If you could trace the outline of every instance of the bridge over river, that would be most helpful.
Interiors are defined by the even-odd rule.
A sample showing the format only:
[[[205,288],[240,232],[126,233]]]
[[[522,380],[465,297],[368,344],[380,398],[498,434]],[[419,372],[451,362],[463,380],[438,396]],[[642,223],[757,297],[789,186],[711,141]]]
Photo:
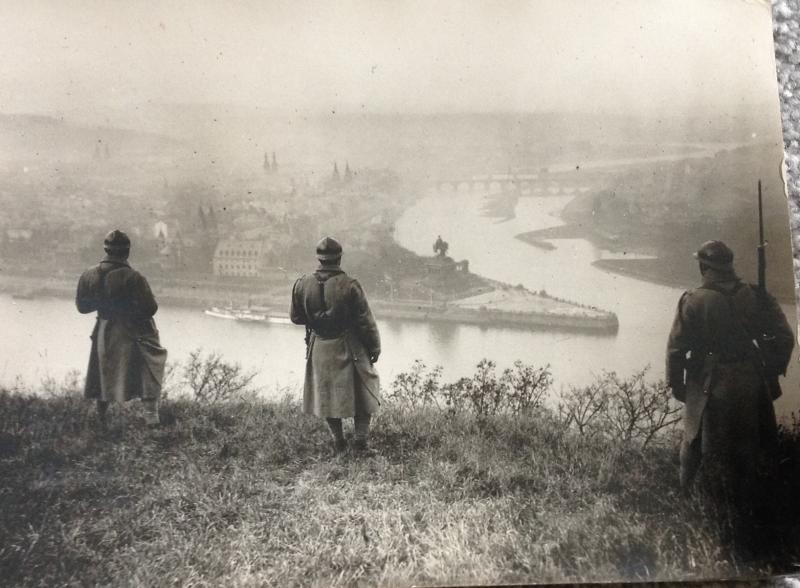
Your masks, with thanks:
[[[536,170],[510,169],[505,173],[489,173],[481,175],[456,174],[438,178],[431,182],[431,186],[437,192],[444,195],[456,193],[465,194],[488,194],[500,192],[517,191],[520,195],[533,196],[564,196],[606,189],[614,178],[619,179],[619,173],[625,169],[638,166],[664,166],[680,161],[686,161],[714,157],[717,153],[743,146],[737,143],[721,143],[717,144],[684,144],[682,150],[646,156],[594,160],[582,162],[578,165],[558,164]]]
[[[525,196],[563,196],[601,190],[607,187],[608,175],[595,172],[581,172],[580,168],[574,168],[569,172],[554,172],[542,171],[538,173],[497,173],[437,179],[433,183],[436,191],[442,194],[461,193],[478,193],[487,194],[514,191]]]

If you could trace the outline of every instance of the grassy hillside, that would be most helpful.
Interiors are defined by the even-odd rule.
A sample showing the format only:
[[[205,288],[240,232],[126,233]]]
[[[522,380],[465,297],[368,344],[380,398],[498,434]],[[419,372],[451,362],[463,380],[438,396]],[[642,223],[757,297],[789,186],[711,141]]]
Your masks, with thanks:
[[[518,395],[500,411],[478,402],[480,393],[502,383],[487,369],[473,379],[440,387],[436,376],[417,369],[396,380],[384,411],[375,421],[373,441],[378,457],[330,457],[328,435],[322,421],[304,416],[294,400],[273,403],[250,399],[213,403],[185,399],[165,401],[162,429],[145,430],[137,402],[117,408],[108,431],[98,430],[91,405],[69,389],[42,398],[23,391],[0,392],[0,572],[5,585],[122,584],[153,585],[389,585],[727,577],[788,571],[800,555],[796,433],[783,432],[783,482],[770,488],[769,498],[783,525],[758,530],[761,547],[746,557],[728,544],[725,514],[701,495],[684,502],[678,497],[676,436],[669,427],[647,441],[638,434],[621,441],[609,420],[582,427],[568,415],[569,392],[562,399],[562,409],[549,410]],[[595,386],[572,392],[574,401],[601,395],[614,380],[607,377]],[[546,374],[521,370],[507,375],[506,384],[530,385],[517,376]],[[465,402],[448,402],[459,389]]]

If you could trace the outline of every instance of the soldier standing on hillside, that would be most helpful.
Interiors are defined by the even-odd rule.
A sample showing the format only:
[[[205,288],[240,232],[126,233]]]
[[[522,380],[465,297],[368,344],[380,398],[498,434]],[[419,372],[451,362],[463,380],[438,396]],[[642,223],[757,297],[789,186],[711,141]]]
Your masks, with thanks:
[[[76,298],[77,309],[83,314],[97,311],[97,321],[91,337],[92,343],[84,396],[97,401],[98,416],[102,425],[106,424],[107,410],[110,402],[142,398],[147,426],[159,425],[158,406],[167,352],[161,345],[153,317],[158,307],[146,279],[129,265],[130,240],[124,232],[115,229],[107,235],[104,242],[106,255],[100,263],[84,272],[79,281]]]
[[[304,412],[325,418],[333,436],[335,454],[342,454],[347,448],[342,426],[342,418],[353,417],[355,433],[354,448],[359,453],[369,455],[373,453],[368,447],[368,437],[371,415],[377,411],[381,401],[378,375],[374,368],[380,354],[380,339],[377,327],[360,284],[340,269],[342,246],[334,239],[327,237],[318,242],[316,252],[320,265],[314,273],[304,275],[295,282],[292,293],[290,316],[293,323],[306,326],[307,359],[304,388]]]
[[[732,251],[721,241],[708,241],[696,253],[702,278],[701,286],[682,294],[669,338],[667,353],[667,384],[676,398],[684,404],[684,435],[680,455],[681,466],[680,479],[683,491],[687,493],[702,461],[706,470],[714,470],[709,479],[741,508],[749,509],[760,449],[773,447],[776,437],[776,420],[767,381],[785,373],[794,343],[793,333],[780,307],[772,296],[742,282],[734,272]],[[769,335],[770,343],[766,346],[764,334]]]

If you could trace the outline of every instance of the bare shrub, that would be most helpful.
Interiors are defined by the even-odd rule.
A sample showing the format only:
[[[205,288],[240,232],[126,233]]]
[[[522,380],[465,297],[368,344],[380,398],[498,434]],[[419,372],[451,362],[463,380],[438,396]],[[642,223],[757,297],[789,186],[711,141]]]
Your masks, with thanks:
[[[434,405],[439,408],[439,403],[437,397],[439,391],[442,372],[442,366],[435,366],[429,370],[424,362],[417,358],[408,372],[402,372],[396,376],[391,385],[387,398],[392,401],[411,409]]]
[[[541,406],[545,398],[551,390],[553,380],[549,364],[542,368],[537,368],[516,360],[513,369],[504,370],[501,381],[506,390],[504,398],[506,410],[513,415],[518,415],[532,412]]]
[[[661,431],[675,425],[680,419],[681,407],[673,401],[664,382],[651,383],[644,380],[650,367],[646,367],[623,380],[614,372],[604,372],[600,382],[606,391],[609,401],[607,408],[606,420],[613,431],[615,437],[623,441],[639,441],[644,448]]]
[[[40,389],[43,395],[47,397],[80,397],[83,393],[83,377],[80,371],[73,369],[66,373],[61,381],[50,375],[43,377],[40,383]]]
[[[466,407],[470,409],[473,414],[480,418],[496,414],[501,410],[507,390],[507,383],[497,378],[495,371],[496,365],[494,361],[483,359],[477,364],[475,374],[470,378],[463,378],[445,387],[445,395],[449,406],[461,408]]]
[[[411,369],[398,375],[392,383],[388,398],[404,408],[413,409],[433,406],[452,414],[463,412],[469,413],[482,420],[502,413],[516,418],[530,415],[542,406],[552,388],[553,380],[549,365],[539,368],[517,361],[498,376],[495,361],[484,359],[477,364],[474,374],[446,384],[441,383],[442,367],[438,366],[428,369],[422,361],[416,360]],[[650,368],[646,367],[625,379],[612,372],[604,372],[586,387],[571,387],[561,393],[557,414],[562,427],[576,429],[580,435],[590,437],[597,435],[620,442],[637,444],[644,449],[659,433],[672,427],[680,420],[680,406],[673,402],[663,382],[650,382],[645,380]]]
[[[448,383],[442,386],[441,391],[445,411],[451,414],[459,413],[467,409],[467,397],[464,391],[469,385],[469,378],[463,377],[456,381]]]
[[[580,388],[571,387],[562,397],[559,412],[566,426],[575,426],[581,435],[601,434],[619,441],[639,443],[643,449],[662,431],[669,429],[679,421],[681,408],[672,399],[663,382],[647,382],[646,377],[649,366],[623,379],[614,372],[604,372],[591,385]]]
[[[602,425],[601,420],[607,406],[608,400],[604,390],[599,382],[594,382],[588,386],[580,388],[572,386],[561,393],[561,401],[558,408],[558,412],[565,427],[574,425],[581,435],[591,435],[599,432]]]
[[[398,374],[392,383],[387,398],[406,408],[418,408],[432,406],[449,413],[468,411],[479,417],[484,417],[504,413],[516,416],[528,413],[541,406],[553,383],[549,366],[540,369],[517,360],[512,368],[506,369],[499,377],[496,373],[496,363],[484,358],[477,364],[475,373],[470,377],[462,377],[454,382],[441,384],[442,366],[436,366],[429,370],[421,360],[415,360],[410,371]]]
[[[496,363],[490,360],[483,359],[476,365],[477,369],[471,380],[468,390],[468,398],[472,406],[473,411],[478,417],[493,415],[498,413],[502,409],[507,391],[507,383],[497,378],[495,373]]]
[[[183,368],[183,382],[189,389],[195,400],[212,403],[238,399],[254,391],[251,385],[257,372],[245,372],[240,364],[225,362],[218,353],[210,353],[204,356],[200,348],[191,352]]]
[[[180,362],[170,362],[172,361],[166,363],[161,387],[160,398],[165,400],[180,392],[183,384],[182,379],[181,365]]]

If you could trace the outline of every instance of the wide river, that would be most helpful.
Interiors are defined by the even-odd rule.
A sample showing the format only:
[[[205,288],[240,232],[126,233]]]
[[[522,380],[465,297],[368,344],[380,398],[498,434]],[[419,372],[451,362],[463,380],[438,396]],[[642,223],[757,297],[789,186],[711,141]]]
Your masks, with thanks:
[[[495,360],[501,369],[519,360],[537,365],[550,364],[557,387],[586,384],[605,369],[626,375],[649,365],[651,379],[663,379],[665,342],[681,290],[601,271],[590,264],[609,255],[584,240],[554,240],[555,250],[541,250],[513,238],[518,233],[560,224],[558,213],[571,197],[521,197],[514,219],[502,222],[483,216],[484,195],[459,193],[447,195],[429,194],[408,210],[395,226],[397,242],[420,254],[429,255],[438,234],[450,243],[449,253],[456,259],[469,259],[471,271],[498,280],[526,287],[616,312],[621,326],[616,336],[391,321],[379,320],[384,349],[378,367],[386,384],[418,358],[430,366],[442,364],[446,381],[471,374],[482,357]],[[155,316],[171,361],[183,361],[194,348],[218,352],[224,357],[258,373],[256,381],[265,396],[273,397],[288,391],[299,396],[304,368],[303,329],[290,325],[254,325],[210,317],[197,310],[165,306]],[[70,370],[85,370],[94,318],[76,313],[72,300],[52,298],[19,301],[4,295],[0,296],[0,384],[11,385],[17,379],[34,386],[47,377],[62,379]],[[783,415],[800,408],[800,368],[795,357],[783,398],[775,406]]]

